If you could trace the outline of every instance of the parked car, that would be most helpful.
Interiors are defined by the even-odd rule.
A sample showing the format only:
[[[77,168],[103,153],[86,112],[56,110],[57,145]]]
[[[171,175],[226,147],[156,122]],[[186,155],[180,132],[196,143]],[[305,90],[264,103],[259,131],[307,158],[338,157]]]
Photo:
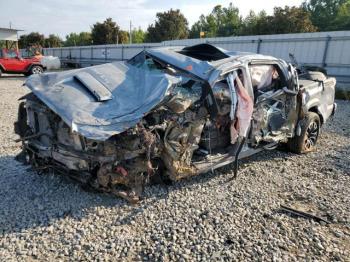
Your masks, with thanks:
[[[132,201],[138,201],[146,184],[156,178],[176,180],[204,173],[234,162],[234,170],[237,175],[238,160],[264,150],[273,149],[284,142],[292,152],[305,153],[315,149],[321,126],[335,112],[334,93],[336,80],[316,71],[298,76],[296,68],[280,59],[264,55],[238,52],[230,52],[208,44],[201,44],[183,48],[173,47],[145,50],[129,60],[63,72],[31,76],[25,83],[32,92],[22,98],[15,129],[23,144],[23,152],[17,157],[39,170],[55,170],[70,176],[99,190],[110,192]]]
[[[39,59],[34,57],[32,58],[22,58],[19,53],[18,51],[11,49],[0,49],[0,78],[2,73],[13,74],[23,74],[27,76],[31,75],[32,74],[39,74],[43,73],[46,68],[42,65]]]

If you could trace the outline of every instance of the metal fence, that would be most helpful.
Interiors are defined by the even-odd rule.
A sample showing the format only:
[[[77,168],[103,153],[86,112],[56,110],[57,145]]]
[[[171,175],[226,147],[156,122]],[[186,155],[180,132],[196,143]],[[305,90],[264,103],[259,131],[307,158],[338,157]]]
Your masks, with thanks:
[[[156,47],[161,46],[161,44],[134,44],[126,45],[105,45],[85,46],[73,47],[51,48],[44,48],[44,55],[50,55],[59,57],[62,63],[71,64],[75,64],[79,66],[86,66],[105,63],[116,61],[126,60],[134,56],[143,50]]]
[[[258,53],[275,56],[283,59],[289,62],[289,53],[293,53],[300,63],[325,67],[330,75],[336,76],[340,78],[350,78],[350,31],[338,31],[334,32],[326,32],[272,35],[241,36],[237,37],[227,37],[179,40],[166,41],[155,44],[110,45],[72,47],[54,48],[44,48],[44,54],[47,55],[59,56],[63,63],[70,63],[84,66],[128,59],[145,49],[161,46],[174,46],[179,45],[184,46],[202,43],[210,43],[228,50],[243,51]]]

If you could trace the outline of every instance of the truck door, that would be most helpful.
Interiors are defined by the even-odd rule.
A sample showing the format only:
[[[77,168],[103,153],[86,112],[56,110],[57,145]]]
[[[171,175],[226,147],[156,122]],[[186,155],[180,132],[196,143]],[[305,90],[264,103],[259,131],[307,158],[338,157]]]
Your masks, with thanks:
[[[297,92],[294,91],[287,76],[288,71],[283,71],[281,67],[278,63],[262,63],[248,65],[254,94],[254,109],[252,119],[252,126],[250,134],[250,138],[253,144],[257,145],[261,143],[266,143],[286,141],[288,138],[293,136],[293,134],[297,120],[296,97]]]

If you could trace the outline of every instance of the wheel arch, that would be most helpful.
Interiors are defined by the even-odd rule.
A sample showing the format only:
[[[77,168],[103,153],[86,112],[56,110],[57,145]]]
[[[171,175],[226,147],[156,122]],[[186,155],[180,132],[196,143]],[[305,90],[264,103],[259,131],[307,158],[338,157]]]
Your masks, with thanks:
[[[318,106],[314,106],[308,109],[310,110],[307,111],[312,112],[317,113],[320,119],[320,123],[322,126],[324,122],[324,118],[319,109]]]
[[[45,68],[43,65],[39,64],[31,63],[33,64],[31,64],[28,66],[26,71],[27,73],[31,71],[29,70],[33,69],[31,68],[35,66],[40,66],[43,70],[44,72]]]

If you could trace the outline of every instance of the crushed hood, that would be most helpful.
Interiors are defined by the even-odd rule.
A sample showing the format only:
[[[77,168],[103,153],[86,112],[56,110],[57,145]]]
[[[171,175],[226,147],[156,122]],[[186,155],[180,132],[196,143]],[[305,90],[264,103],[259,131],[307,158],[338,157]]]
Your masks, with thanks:
[[[120,133],[135,125],[141,120],[144,115],[160,103],[166,95],[169,88],[173,85],[180,82],[181,78],[168,75],[159,70],[147,70],[132,65],[126,62],[117,62],[92,67],[56,73],[49,73],[41,75],[34,75],[28,78],[25,84],[33,93],[53,111],[63,119],[73,130],[90,139],[99,140],[106,140],[113,135]]]

